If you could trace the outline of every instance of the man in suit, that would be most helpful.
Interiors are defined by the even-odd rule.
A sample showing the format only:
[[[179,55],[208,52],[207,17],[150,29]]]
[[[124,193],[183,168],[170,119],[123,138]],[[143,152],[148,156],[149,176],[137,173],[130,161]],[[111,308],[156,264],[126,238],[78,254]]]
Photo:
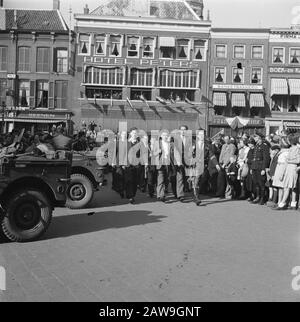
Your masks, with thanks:
[[[254,187],[256,194],[256,199],[251,203],[264,205],[265,201],[265,185],[267,177],[266,175],[270,164],[270,150],[268,146],[263,141],[264,135],[258,132],[254,135],[254,139],[256,143],[255,147],[254,147],[252,164],[251,168]]]

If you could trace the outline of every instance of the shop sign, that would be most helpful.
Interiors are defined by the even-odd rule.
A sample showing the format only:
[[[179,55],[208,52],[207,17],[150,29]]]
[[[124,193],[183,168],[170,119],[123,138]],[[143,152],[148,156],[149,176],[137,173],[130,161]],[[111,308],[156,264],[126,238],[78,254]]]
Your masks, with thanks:
[[[300,68],[292,68],[276,67],[271,67],[270,69],[270,73],[287,73],[287,74],[289,73],[300,74]]]
[[[300,120],[299,122],[295,121],[290,121],[292,122],[284,122],[284,126],[289,127],[300,127]]]
[[[226,118],[217,118],[213,119],[210,125],[223,125],[228,126],[228,121],[227,123]],[[259,119],[250,119],[248,125],[253,126],[264,126],[264,121]],[[299,125],[300,127],[300,122]]]
[[[261,85],[233,85],[227,84],[229,85],[223,84],[225,85],[218,84],[214,84],[213,87],[213,89],[220,89],[237,90],[263,90],[263,86]]]
[[[200,62],[195,62],[175,60],[152,59],[145,59],[123,58],[117,58],[95,57],[84,57],[84,62],[87,63],[109,65],[123,66],[125,65],[137,67],[137,66],[152,67],[163,67],[184,68],[200,68]]]

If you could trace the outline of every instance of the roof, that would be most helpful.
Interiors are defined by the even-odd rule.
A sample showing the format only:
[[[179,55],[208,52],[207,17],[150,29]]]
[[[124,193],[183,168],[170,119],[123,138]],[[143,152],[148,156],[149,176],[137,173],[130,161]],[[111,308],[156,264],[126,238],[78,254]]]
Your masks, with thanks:
[[[90,13],[90,15],[109,16],[125,16],[150,17],[162,19],[187,20],[200,20],[200,19],[187,3],[185,0],[102,0],[102,4]]]
[[[15,9],[17,10],[11,9],[6,9],[6,30],[13,29],[14,25],[15,15],[15,10],[17,15],[17,24],[18,30],[43,31],[67,31],[68,28],[62,16],[58,10],[35,10]]]

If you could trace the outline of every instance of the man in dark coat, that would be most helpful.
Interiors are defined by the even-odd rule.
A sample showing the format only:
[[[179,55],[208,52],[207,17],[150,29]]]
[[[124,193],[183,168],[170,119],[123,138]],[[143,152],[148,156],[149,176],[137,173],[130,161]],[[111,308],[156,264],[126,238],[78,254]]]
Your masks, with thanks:
[[[264,205],[265,201],[265,185],[267,176],[266,176],[270,163],[270,150],[268,146],[263,142],[263,135],[258,132],[254,135],[254,139],[256,143],[253,153],[252,169],[253,183],[255,188],[256,194],[256,198],[252,203]]]

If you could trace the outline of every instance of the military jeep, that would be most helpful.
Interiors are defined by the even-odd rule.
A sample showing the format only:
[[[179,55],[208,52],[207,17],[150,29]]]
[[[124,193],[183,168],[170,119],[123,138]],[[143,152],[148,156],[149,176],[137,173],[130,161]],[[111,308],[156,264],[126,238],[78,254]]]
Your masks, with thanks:
[[[67,199],[66,206],[72,209],[80,209],[85,207],[89,204],[93,197],[95,191],[98,191],[100,186],[105,183],[104,177],[104,173],[106,170],[106,168],[99,165],[96,159],[96,150],[92,151],[86,152],[73,152],[73,157],[71,171],[71,182],[68,189],[67,194]]]
[[[70,170],[72,154],[68,157],[56,157],[52,159],[48,159],[45,157],[30,155],[18,155],[12,154],[0,156],[0,201],[1,205],[0,218],[0,236],[15,242],[26,242],[35,240],[42,236],[48,228],[51,222],[53,208],[59,206],[64,206],[66,201],[66,193],[70,179]]]

